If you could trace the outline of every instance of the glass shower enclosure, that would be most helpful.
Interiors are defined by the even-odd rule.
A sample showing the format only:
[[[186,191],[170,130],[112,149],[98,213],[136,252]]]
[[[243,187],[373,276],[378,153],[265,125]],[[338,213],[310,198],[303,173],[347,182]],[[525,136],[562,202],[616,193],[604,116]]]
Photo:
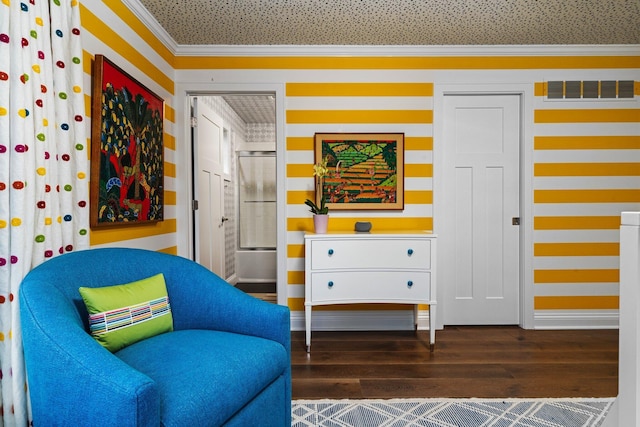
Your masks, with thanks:
[[[237,266],[238,282],[253,283],[276,283],[276,155],[275,151],[237,151],[238,194],[238,241]]]

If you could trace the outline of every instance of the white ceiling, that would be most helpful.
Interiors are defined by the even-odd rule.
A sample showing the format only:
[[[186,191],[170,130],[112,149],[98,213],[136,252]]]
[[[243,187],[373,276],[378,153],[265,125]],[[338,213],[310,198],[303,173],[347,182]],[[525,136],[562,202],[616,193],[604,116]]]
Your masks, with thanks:
[[[275,100],[274,96],[264,95],[237,94],[235,95],[224,95],[223,98],[227,103],[240,117],[245,123],[250,124],[256,123],[263,124],[270,123],[275,124],[276,111],[275,110]]]
[[[379,45],[383,46],[410,45],[535,45],[640,44],[640,0],[138,0],[178,45]]]

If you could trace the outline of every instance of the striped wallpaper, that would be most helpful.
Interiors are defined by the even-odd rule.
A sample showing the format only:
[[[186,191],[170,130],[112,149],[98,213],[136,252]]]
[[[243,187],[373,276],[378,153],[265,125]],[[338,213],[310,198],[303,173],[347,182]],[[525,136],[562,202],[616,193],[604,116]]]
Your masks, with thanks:
[[[124,227],[92,229],[90,233],[90,243],[92,247],[124,246],[155,250],[174,254],[178,252],[176,241],[177,226],[176,215],[176,188],[177,166],[175,162],[176,156],[176,141],[173,130],[176,118],[172,106],[174,89],[172,61],[173,56],[165,46],[119,1],[85,2],[81,4],[81,19],[83,27],[83,39],[86,89],[90,92],[93,55],[103,54],[164,99],[164,136],[163,140],[165,161],[164,166],[165,175],[164,182],[165,221],[150,225],[128,225]],[[87,116],[91,116],[91,95],[87,92]],[[89,128],[86,136],[90,138]]]
[[[539,310],[614,310],[618,308],[618,271],[620,211],[637,210],[640,205],[640,110],[635,102],[592,100],[545,102],[546,86],[542,83],[537,83],[534,118],[534,187],[533,191],[534,211],[534,309]]]
[[[555,80],[638,80],[640,55],[632,54],[502,55],[455,55],[455,47],[449,55],[377,56],[339,55],[305,56],[175,55],[121,2],[91,1],[82,5],[86,57],[103,53],[165,99],[165,135],[167,220],[154,226],[91,231],[92,246],[127,245],[184,254],[189,249],[177,247],[178,236],[187,231],[179,229],[177,191],[186,188],[185,167],[179,163],[186,141],[180,141],[175,127],[184,118],[176,117],[174,93],[177,80],[236,84],[250,82],[282,84],[285,104],[277,110],[284,115],[286,195],[285,208],[286,248],[286,265],[287,299],[294,316],[302,316],[304,285],[303,233],[312,229],[312,218],[303,202],[313,194],[314,132],[405,132],[405,211],[333,211],[328,228],[350,230],[356,220],[372,221],[374,229],[433,229],[434,177],[438,177],[434,156],[439,144],[434,139],[434,98],[440,84],[529,84],[534,95],[526,100],[533,116],[524,125],[530,138],[523,147],[532,153],[531,193],[533,221],[529,246],[531,270],[524,271],[525,286],[531,286],[536,315],[576,313],[616,313],[618,305],[618,264],[620,211],[640,209],[640,82],[636,81],[634,100],[547,100],[545,82]]]
[[[304,231],[313,231],[312,219],[304,203],[305,199],[313,197],[314,134],[321,126],[325,129],[335,129],[341,132],[368,132],[375,126],[375,132],[405,132],[405,211],[354,211],[344,212],[334,211],[330,213],[329,230],[353,230],[355,221],[371,221],[373,229],[431,230],[433,223],[432,215],[433,141],[432,125],[433,121],[432,99],[434,86],[430,83],[364,82],[299,83],[286,83],[287,110],[285,116],[287,140],[287,232],[289,263],[288,279],[290,308],[295,311],[303,311],[304,295]],[[362,306],[368,310],[372,306]]]

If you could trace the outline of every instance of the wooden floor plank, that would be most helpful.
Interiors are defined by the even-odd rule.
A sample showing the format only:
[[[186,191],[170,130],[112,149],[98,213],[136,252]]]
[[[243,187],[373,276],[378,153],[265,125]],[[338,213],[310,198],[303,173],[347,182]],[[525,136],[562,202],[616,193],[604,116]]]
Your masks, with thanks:
[[[346,398],[461,397],[505,398],[510,397],[612,397],[617,395],[618,371],[618,330],[544,331],[524,330],[515,326],[461,327],[457,326],[438,331],[435,352],[429,352],[428,331],[372,331],[314,332],[311,353],[306,352],[303,332],[292,332],[292,376],[294,399]]]

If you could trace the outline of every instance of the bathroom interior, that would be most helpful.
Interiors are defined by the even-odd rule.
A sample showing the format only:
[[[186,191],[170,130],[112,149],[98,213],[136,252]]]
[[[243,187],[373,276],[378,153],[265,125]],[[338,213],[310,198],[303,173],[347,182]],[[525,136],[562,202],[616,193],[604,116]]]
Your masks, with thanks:
[[[276,163],[275,96],[268,94],[233,93],[198,97],[215,111],[223,120],[225,142],[229,147],[229,172],[224,178],[225,256],[224,263],[225,279],[241,290],[268,301],[276,302]]]

